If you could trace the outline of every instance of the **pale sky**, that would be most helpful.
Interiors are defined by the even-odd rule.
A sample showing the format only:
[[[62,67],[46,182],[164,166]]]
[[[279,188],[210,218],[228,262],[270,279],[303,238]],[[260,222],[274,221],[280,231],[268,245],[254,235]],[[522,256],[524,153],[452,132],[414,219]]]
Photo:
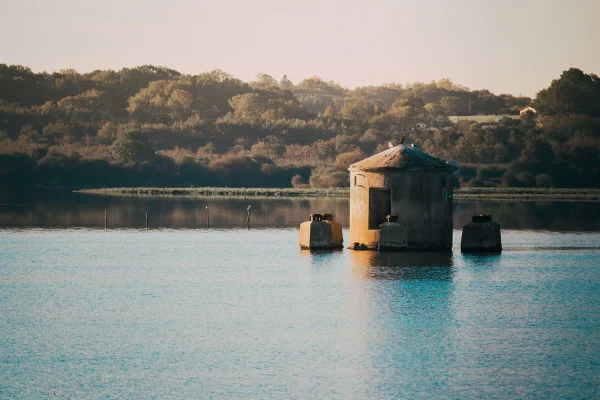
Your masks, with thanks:
[[[285,74],[295,83],[314,75],[350,87],[395,82],[428,81],[447,78],[473,89],[487,88],[495,93],[533,96],[570,67],[577,67],[588,73],[600,74],[600,0],[336,0],[310,0],[296,1],[274,0],[0,0],[0,63],[25,65],[37,72],[73,68],[83,73],[98,69],[117,69],[145,64],[161,65],[186,73],[195,74],[218,68],[246,81],[252,80],[257,72],[267,73],[279,79]]]

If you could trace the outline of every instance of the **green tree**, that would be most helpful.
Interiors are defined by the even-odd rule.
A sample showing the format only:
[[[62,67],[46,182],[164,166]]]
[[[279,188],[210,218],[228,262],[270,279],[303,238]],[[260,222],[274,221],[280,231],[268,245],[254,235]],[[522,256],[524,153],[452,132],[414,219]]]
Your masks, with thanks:
[[[356,124],[361,125],[366,123],[370,117],[374,116],[376,112],[376,109],[372,103],[355,99],[345,102],[340,112],[340,116],[347,121]]]
[[[279,87],[283,90],[291,90],[295,87],[294,86],[292,82],[287,76],[288,75],[284,75],[280,81],[279,83]]]
[[[21,140],[36,142],[41,141],[42,137],[34,126],[30,124],[26,124],[21,127],[19,138]]]
[[[80,122],[88,122],[92,123],[99,122],[104,118],[109,117],[108,104],[105,93],[96,89],[91,89],[80,94],[73,96],[66,97],[58,102],[58,109],[68,118]]]
[[[187,118],[191,113],[194,102],[194,98],[190,91],[192,90],[192,83],[190,79],[186,78],[181,78],[176,81],[159,80],[151,82],[148,87],[141,90],[129,99],[129,105],[127,109],[130,114],[139,119],[155,122],[167,122]]]
[[[346,90],[338,84],[334,82],[327,82],[318,77],[314,76],[304,80],[293,87],[293,92],[296,97],[306,108],[310,112],[314,114],[323,113],[329,105],[335,106],[340,103]]]
[[[349,176],[347,172],[338,170],[328,166],[319,166],[312,170],[309,181],[311,187],[319,188],[336,187],[345,187],[349,185]]]
[[[297,175],[294,175],[291,181],[292,186],[295,188],[301,188],[310,186],[304,183],[304,178],[299,174],[295,174]]]
[[[155,157],[155,151],[151,148],[147,139],[137,130],[122,132],[112,146],[111,149],[112,158],[117,162],[123,164],[137,164],[153,160]]]
[[[271,76],[267,74],[261,73],[257,73],[255,81],[249,83],[250,86],[255,89],[260,89],[267,90],[272,89],[279,88],[278,82]]]
[[[438,117],[446,114],[447,110],[442,106],[434,103],[429,103],[424,106],[424,107],[431,116]]]
[[[262,92],[260,93],[248,93],[235,96],[230,99],[229,103],[237,120],[244,122],[257,123],[266,120],[274,121],[280,119],[291,118],[306,119],[309,115],[301,104],[288,92],[284,95],[277,92]]]
[[[465,110],[462,106],[462,102],[460,98],[456,96],[445,96],[440,101],[440,105],[445,111],[447,115],[462,115]]]
[[[541,115],[581,114],[600,117],[600,78],[593,74],[586,74],[580,70],[572,67],[571,69],[564,71],[559,79],[553,81],[549,87],[540,91],[534,101],[534,106]]]

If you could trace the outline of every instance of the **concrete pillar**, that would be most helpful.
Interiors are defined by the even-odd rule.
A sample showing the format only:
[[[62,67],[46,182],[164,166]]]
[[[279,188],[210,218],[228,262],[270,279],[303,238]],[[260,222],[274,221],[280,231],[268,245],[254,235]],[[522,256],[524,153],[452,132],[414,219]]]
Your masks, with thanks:
[[[341,224],[333,221],[331,214],[325,214],[329,220],[323,220],[323,214],[310,214],[310,221],[303,222],[300,226],[299,242],[301,249],[324,249],[342,248],[343,244],[343,239],[342,235]]]
[[[321,216],[323,220],[331,225],[332,237],[332,248],[343,248],[343,235],[342,226],[340,223],[333,220],[333,214],[329,213],[326,213]]]
[[[405,225],[401,223],[398,223],[398,215],[388,215],[386,218],[388,221],[380,225],[379,251],[407,251],[407,234]]]
[[[467,253],[476,253],[480,252],[497,253],[502,252],[500,224],[493,222],[490,215],[478,215],[472,217],[472,222],[463,227],[461,242],[461,251]]]

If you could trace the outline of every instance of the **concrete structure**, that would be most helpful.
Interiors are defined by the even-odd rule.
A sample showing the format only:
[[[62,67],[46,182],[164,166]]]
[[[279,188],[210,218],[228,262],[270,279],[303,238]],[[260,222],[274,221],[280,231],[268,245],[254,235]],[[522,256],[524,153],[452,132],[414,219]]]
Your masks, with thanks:
[[[394,214],[399,216],[397,222],[405,226],[407,250],[424,250],[451,251],[453,222],[452,207],[453,190],[451,180],[456,167],[449,165],[444,161],[425,154],[415,147],[401,144],[350,166],[350,247],[356,249],[377,249],[380,236],[380,225],[386,221],[386,216]]]
[[[405,225],[398,222],[399,217],[396,215],[387,215],[387,222],[380,225],[379,251],[403,251],[407,250],[406,229]]]
[[[325,250],[343,247],[343,241],[342,226],[333,220],[332,214],[310,214],[310,221],[303,222],[300,226],[299,242],[301,249],[307,250],[312,249],[316,250],[320,249]]]
[[[501,238],[501,232],[499,224],[492,221],[491,215],[480,215],[472,217],[472,222],[463,227],[461,242],[461,252],[474,253],[489,252],[498,253],[502,251]]]
[[[324,213],[326,214],[322,214],[322,220],[331,225],[332,237],[332,248],[343,248],[343,235],[342,226],[340,223],[333,220],[333,214],[329,213]]]

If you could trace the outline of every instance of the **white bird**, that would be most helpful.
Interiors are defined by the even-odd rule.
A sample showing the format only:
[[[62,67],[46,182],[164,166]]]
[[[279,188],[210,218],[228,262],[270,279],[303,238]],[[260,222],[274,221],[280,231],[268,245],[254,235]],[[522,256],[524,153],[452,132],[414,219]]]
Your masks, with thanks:
[[[247,211],[250,211],[251,210],[251,206],[249,205],[247,209]]]
[[[393,148],[395,146],[390,142],[388,142],[388,144],[389,148]]]

